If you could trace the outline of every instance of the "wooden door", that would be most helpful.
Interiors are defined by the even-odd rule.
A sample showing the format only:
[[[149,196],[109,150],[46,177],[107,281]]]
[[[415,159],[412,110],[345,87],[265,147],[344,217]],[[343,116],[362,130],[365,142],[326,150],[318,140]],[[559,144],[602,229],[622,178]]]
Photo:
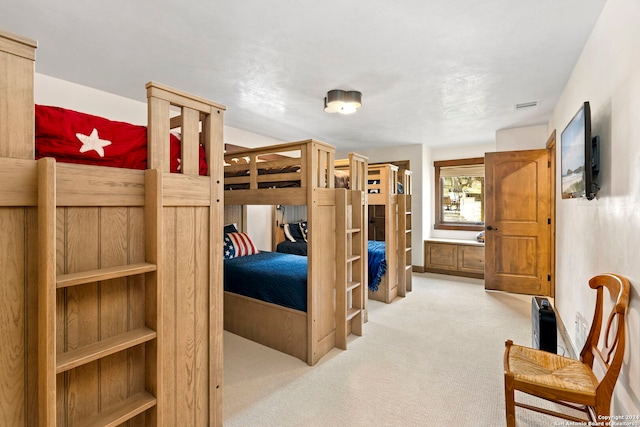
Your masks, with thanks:
[[[548,151],[543,149],[507,152],[487,153],[485,157],[486,204],[485,221],[485,288],[532,295],[550,295],[550,226],[550,171]]]

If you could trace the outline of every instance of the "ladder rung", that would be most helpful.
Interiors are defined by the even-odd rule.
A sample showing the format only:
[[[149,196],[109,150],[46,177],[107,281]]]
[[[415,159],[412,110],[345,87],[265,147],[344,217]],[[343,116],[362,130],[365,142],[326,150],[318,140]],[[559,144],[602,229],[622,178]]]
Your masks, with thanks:
[[[157,404],[156,398],[147,392],[143,392],[132,397],[118,404],[111,408],[108,408],[95,416],[88,419],[78,425],[85,426],[94,426],[96,425],[114,427],[119,425],[153,407]]]
[[[348,263],[356,261],[360,259],[360,255],[353,255],[349,257],[348,257],[346,261]]]
[[[348,310],[346,318],[347,320],[348,321],[352,319],[356,316],[362,312],[361,309],[357,308],[352,308]]]
[[[351,281],[353,282],[347,282],[347,291],[351,291],[356,288],[360,286],[360,282]]]
[[[156,332],[147,328],[140,328],[87,345],[58,355],[56,366],[56,374],[58,374],[118,352],[138,345],[156,338]]]
[[[136,275],[154,271],[158,268],[155,264],[145,263],[136,263],[127,265],[119,266],[61,275],[57,277],[57,288],[61,288],[73,286],[100,281]]]

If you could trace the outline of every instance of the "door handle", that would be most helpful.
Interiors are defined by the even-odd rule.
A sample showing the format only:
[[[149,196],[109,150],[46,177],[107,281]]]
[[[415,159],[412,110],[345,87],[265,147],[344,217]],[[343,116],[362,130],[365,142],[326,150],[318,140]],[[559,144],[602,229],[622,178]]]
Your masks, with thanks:
[[[497,232],[498,228],[495,228],[489,225],[489,226],[486,227],[486,229],[490,231],[495,230],[496,230]]]

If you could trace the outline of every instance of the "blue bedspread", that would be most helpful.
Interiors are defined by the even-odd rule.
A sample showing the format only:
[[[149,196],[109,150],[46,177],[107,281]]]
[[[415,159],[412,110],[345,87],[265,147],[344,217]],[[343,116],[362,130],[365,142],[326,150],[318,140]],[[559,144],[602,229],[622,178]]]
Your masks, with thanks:
[[[373,291],[377,291],[382,278],[386,272],[387,268],[385,253],[385,241],[376,241],[368,240],[368,251],[369,289]]]
[[[307,257],[275,252],[262,252],[258,254],[224,260],[224,290],[279,305],[306,312],[307,308]]]

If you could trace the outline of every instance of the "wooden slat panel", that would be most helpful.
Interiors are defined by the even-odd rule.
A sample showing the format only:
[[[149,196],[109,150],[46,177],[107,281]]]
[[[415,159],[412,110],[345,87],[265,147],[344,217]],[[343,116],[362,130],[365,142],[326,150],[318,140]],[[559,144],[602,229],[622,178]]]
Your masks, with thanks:
[[[3,31],[0,35],[0,117],[3,117],[0,121],[0,157],[9,157],[25,159],[34,159],[34,134],[35,130],[34,97],[34,70],[35,42]]]
[[[335,191],[332,189],[316,189],[315,192],[316,201],[318,206],[335,206],[336,203],[335,198]]]
[[[26,303],[27,319],[27,346],[26,350],[27,356],[25,360],[26,368],[26,397],[27,401],[26,412],[26,426],[37,425],[39,408],[38,389],[39,341],[39,316],[38,312],[39,272],[38,241],[39,229],[38,208],[26,208],[26,215],[25,240],[27,244],[25,259],[27,263],[25,286],[27,293]],[[55,276],[55,267],[51,266],[51,274]],[[52,215],[54,222],[56,216]],[[55,415],[54,410],[51,415]]]
[[[3,283],[0,287],[0,336],[2,336],[2,346],[0,346],[0,395],[0,425],[25,425],[26,411],[24,399],[26,386],[25,369],[26,356],[25,329],[27,320],[25,308],[25,259],[24,255],[25,231],[25,210],[18,208],[1,208],[0,213],[0,222],[3,231],[0,240],[0,270],[3,276]]]
[[[178,359],[179,355],[177,343],[178,331],[179,326],[175,315],[176,311],[176,303],[180,290],[176,288],[176,259],[179,255],[177,245],[177,239],[178,227],[176,215],[177,208],[170,207],[162,209],[163,221],[161,225],[163,250],[162,255],[162,262],[163,266],[161,270],[163,275],[162,290],[162,301],[161,305],[163,312],[168,313],[163,319],[161,340],[163,360],[159,370],[163,371],[162,388],[165,392],[157,396],[159,400],[158,407],[162,409],[165,425],[179,425],[177,401],[182,398],[182,391],[178,392],[176,372],[178,368]]]
[[[224,203],[230,205],[275,205],[279,204],[290,205],[305,205],[307,198],[306,188],[280,188],[278,189],[244,190],[239,190],[225,191],[224,196]]]
[[[225,318],[224,329],[228,331],[291,355],[305,361],[308,359],[307,352],[307,315],[303,312],[272,304],[229,292],[224,292],[224,308]],[[256,321],[266,326],[260,329],[255,328]]]
[[[132,276],[128,278],[128,295],[129,301],[128,322],[128,329],[130,330],[146,326],[145,319],[145,313],[150,309],[145,300],[146,278],[152,274],[157,275],[157,271],[150,274]],[[130,237],[128,245],[129,251],[129,262],[134,263],[145,260],[145,245],[144,208],[129,208],[128,233]],[[145,348],[152,344],[148,343],[144,346],[138,346],[128,350],[128,376],[129,382],[128,389],[129,397],[145,391],[145,373],[147,366],[145,359],[146,352]],[[145,419],[147,415],[143,414],[129,422],[130,427],[142,427],[146,425]],[[149,368],[149,377],[154,376],[154,372]],[[152,343],[156,344],[157,339]]]
[[[195,405],[195,378],[197,374],[195,370],[195,314],[195,283],[194,276],[195,272],[194,245],[194,215],[191,208],[176,208],[176,253],[180,256],[174,257],[175,267],[174,284],[176,297],[175,302],[176,328],[175,348],[178,371],[176,375],[176,387],[175,392],[177,396],[176,411],[178,415],[178,421],[187,425],[194,425]]]
[[[27,160],[7,158],[0,158],[0,206],[37,206],[37,190],[38,180],[37,162],[32,160]]]
[[[193,232],[195,263],[195,302],[194,329],[195,333],[194,342],[195,375],[194,382],[195,397],[194,404],[195,415],[194,426],[210,426],[209,418],[210,408],[209,384],[210,378],[209,342],[210,328],[209,314],[210,306],[210,277],[211,273],[209,264],[210,260],[210,230],[209,225],[210,217],[209,208],[195,208],[194,213],[195,222]]]
[[[94,166],[57,163],[57,206],[144,206],[144,171]]]
[[[211,179],[205,177],[189,176],[178,174],[165,174],[163,181],[163,206],[211,206]]]
[[[195,110],[186,107],[182,109],[183,124],[181,132],[181,170],[182,174],[197,176],[199,173],[199,112]]]
[[[66,238],[63,254],[65,273],[84,271],[99,268],[100,232],[100,208],[66,208],[64,231]],[[66,351],[74,350],[99,340],[100,309],[98,284],[94,283],[78,287],[67,288],[66,304],[64,316],[66,330],[61,338],[66,340]],[[66,421],[72,425],[76,424],[98,412],[100,408],[99,401],[99,385],[97,381],[99,370],[98,363],[94,362],[74,369],[66,374],[66,396],[67,406],[59,409],[66,412]]]
[[[133,309],[142,310],[144,306],[131,307],[128,295],[128,279],[123,276],[116,276],[108,279],[102,279],[98,286],[99,298],[99,336],[102,346],[102,352],[98,351],[92,355],[102,357],[98,362],[100,376],[94,380],[99,384],[99,399],[100,409],[111,407],[126,400],[129,396],[129,377],[128,352],[123,350],[145,341],[134,332],[130,332],[129,325],[129,314]],[[129,209],[125,207],[102,207],[100,211],[100,266],[105,269],[124,265],[129,263]],[[90,353],[82,353],[76,356],[79,360],[85,357],[85,363],[91,359]],[[115,341],[109,350],[104,340],[111,340]],[[154,338],[155,331],[150,331]],[[98,349],[100,344],[94,344]]]
[[[170,124],[169,120],[170,112],[170,104],[165,100],[154,98],[148,98],[148,122],[147,145],[148,148],[147,161],[148,168],[158,169],[167,174],[170,170]]]

